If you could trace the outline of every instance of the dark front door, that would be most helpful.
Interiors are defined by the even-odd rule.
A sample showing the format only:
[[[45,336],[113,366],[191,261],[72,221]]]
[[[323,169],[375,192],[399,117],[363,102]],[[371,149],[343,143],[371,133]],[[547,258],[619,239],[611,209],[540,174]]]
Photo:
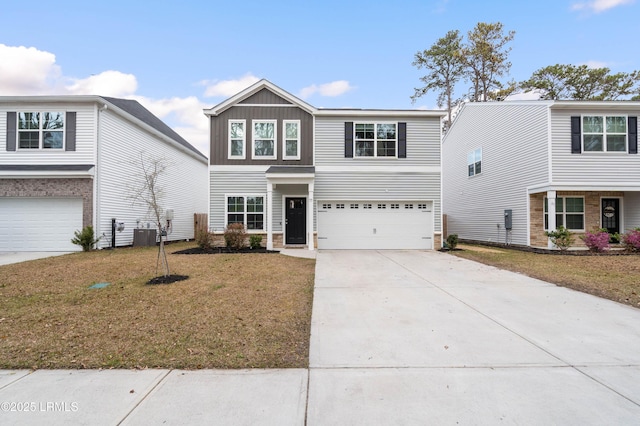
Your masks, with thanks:
[[[602,216],[601,218],[602,228],[606,229],[610,234],[616,233],[620,233],[620,214],[619,209],[620,199],[614,199],[602,198]]]
[[[285,244],[306,244],[306,198],[285,198],[286,210],[285,216],[286,222],[285,227]]]

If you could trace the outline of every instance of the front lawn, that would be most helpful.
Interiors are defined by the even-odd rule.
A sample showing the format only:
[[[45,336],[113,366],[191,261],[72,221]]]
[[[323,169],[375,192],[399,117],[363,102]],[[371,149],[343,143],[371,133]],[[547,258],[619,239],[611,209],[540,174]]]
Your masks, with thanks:
[[[220,254],[188,255],[171,253],[194,246],[186,242],[166,246],[172,274],[189,275],[187,280],[165,285],[147,285],[146,281],[155,276],[157,248],[128,248],[79,253],[0,267],[0,369],[27,368],[288,368],[307,367],[315,261],[274,254]],[[88,288],[95,283],[109,283],[107,287],[96,289]]]
[[[586,255],[582,256],[568,255],[542,254],[527,252],[511,249],[466,245],[458,246],[464,250],[450,252],[458,256],[519,273],[587,293],[630,305],[636,307],[640,307],[640,255]]]

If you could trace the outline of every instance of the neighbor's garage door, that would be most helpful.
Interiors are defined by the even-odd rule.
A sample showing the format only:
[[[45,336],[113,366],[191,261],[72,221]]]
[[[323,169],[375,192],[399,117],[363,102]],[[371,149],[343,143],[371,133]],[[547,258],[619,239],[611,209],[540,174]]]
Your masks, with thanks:
[[[74,231],[82,229],[82,199],[68,198],[8,198],[0,197],[0,251],[76,251],[80,248],[70,242],[74,235]]]
[[[318,206],[318,249],[433,249],[433,223],[432,202],[407,202],[355,201],[351,202],[337,201],[319,201]]]

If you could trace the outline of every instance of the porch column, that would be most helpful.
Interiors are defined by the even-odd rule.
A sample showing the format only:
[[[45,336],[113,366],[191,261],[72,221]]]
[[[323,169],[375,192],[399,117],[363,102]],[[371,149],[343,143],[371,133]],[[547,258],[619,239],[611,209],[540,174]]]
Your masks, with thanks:
[[[556,191],[547,191],[548,223],[548,230],[551,231],[556,230],[556,199],[557,195]],[[548,239],[548,248],[553,248],[553,245],[550,239]]]
[[[268,181],[267,184],[267,198],[266,202],[267,206],[266,222],[267,240],[267,250],[273,250],[273,218],[272,220],[273,214],[273,188],[274,186],[272,182]]]
[[[314,183],[310,182],[308,185],[308,192],[307,215],[307,241],[309,250],[314,250],[314,231],[313,227],[314,199]]]

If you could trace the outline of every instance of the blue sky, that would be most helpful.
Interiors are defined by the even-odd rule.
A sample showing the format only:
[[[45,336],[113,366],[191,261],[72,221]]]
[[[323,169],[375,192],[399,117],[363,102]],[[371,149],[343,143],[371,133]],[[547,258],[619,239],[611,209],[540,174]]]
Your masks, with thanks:
[[[614,71],[640,70],[640,56],[636,52],[640,7],[636,0],[576,0],[500,1],[456,0],[336,1],[332,0],[264,1],[129,1],[114,0],[106,2],[70,1],[46,2],[37,0],[4,4],[0,13],[0,95],[93,94],[137,99],[207,155],[207,123],[201,110],[215,105],[262,77],[317,107],[436,109],[435,92],[412,104],[410,99],[422,73],[411,65],[415,52],[426,49],[449,30],[458,29],[464,34],[480,22],[503,22],[505,29],[516,31],[510,58],[513,65],[508,79],[524,80],[541,67],[558,63],[609,67]],[[460,84],[458,95],[467,91],[468,84]]]

